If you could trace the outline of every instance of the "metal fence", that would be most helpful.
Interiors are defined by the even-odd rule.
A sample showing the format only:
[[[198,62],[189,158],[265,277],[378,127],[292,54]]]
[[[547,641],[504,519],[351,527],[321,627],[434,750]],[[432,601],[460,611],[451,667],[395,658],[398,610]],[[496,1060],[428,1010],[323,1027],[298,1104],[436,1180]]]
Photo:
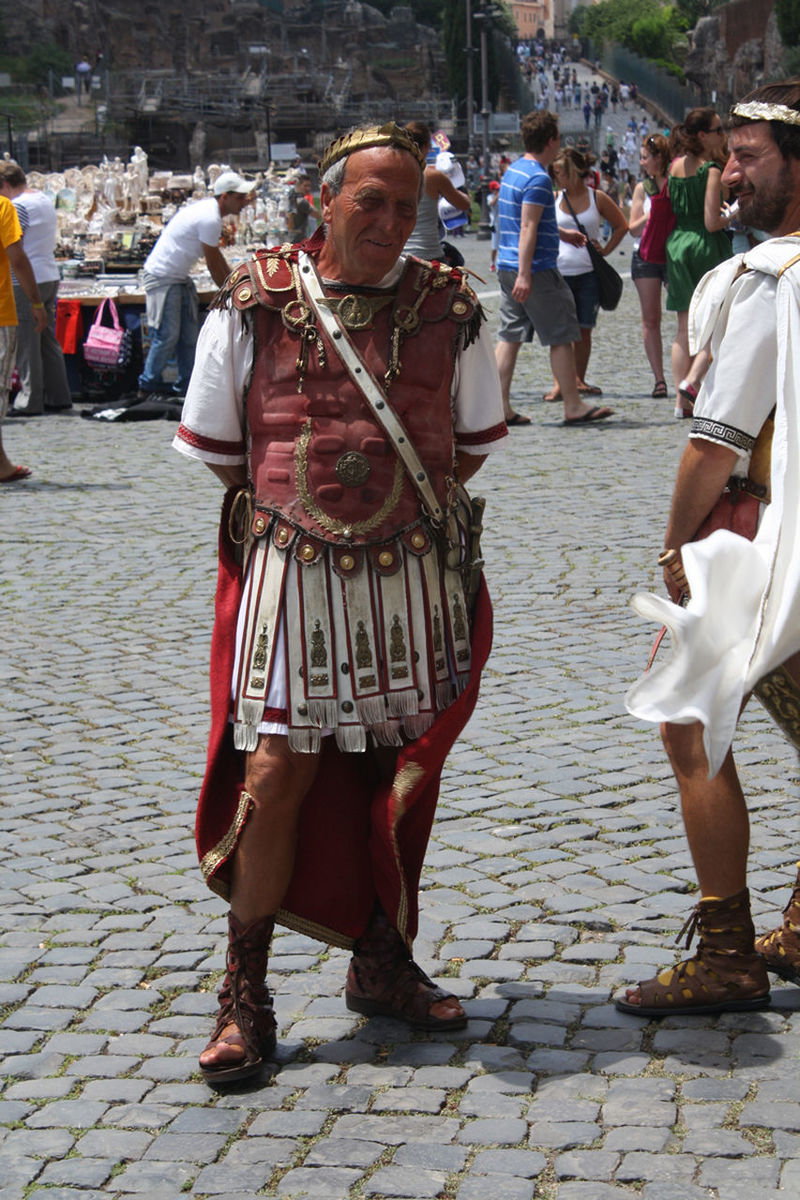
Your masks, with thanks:
[[[593,62],[600,61],[602,68],[615,79],[636,84],[639,94],[661,110],[672,125],[682,121],[687,111],[703,101],[700,90],[695,84],[683,83],[650,60],[644,58],[614,43],[605,42],[599,52],[592,40],[586,40],[586,57]]]

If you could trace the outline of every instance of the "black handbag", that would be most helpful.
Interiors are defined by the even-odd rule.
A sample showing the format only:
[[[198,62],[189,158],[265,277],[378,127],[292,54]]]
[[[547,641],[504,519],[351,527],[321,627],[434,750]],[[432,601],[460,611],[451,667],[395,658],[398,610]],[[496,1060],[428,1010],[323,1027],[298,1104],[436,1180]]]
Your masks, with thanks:
[[[600,307],[606,311],[613,311],[617,307],[622,294],[623,286],[623,281],[621,277],[605,256],[600,253],[589,238],[584,227],[576,215],[568,198],[564,192],[565,200],[575,223],[586,238],[586,246],[597,282]]]

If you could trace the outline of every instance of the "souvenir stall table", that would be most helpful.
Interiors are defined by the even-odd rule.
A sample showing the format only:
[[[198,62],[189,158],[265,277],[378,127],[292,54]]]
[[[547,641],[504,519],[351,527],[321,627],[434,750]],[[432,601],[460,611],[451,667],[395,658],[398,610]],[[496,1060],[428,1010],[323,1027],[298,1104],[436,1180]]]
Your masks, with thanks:
[[[57,336],[64,353],[73,400],[94,402],[105,401],[136,390],[149,342],[145,316],[146,304],[144,292],[137,275],[111,275],[102,274],[90,278],[64,279],[59,286],[56,323]],[[127,340],[129,353],[123,366],[105,371],[91,365],[84,356],[84,343],[104,301],[114,304],[119,325],[131,335]],[[208,273],[203,272],[196,279],[201,321],[217,289]],[[103,319],[104,326],[112,327],[113,318],[106,303]]]
[[[227,168],[222,164],[196,169],[192,175],[148,170],[147,155],[137,146],[127,164],[118,159],[50,175],[30,172],[27,185],[50,194],[56,207],[58,220],[56,254],[62,277],[58,292],[57,335],[64,351],[73,400],[105,401],[135,390],[148,344],[141,270],[146,258],[164,226],[182,204],[210,195],[215,178]],[[232,268],[257,247],[286,240],[280,224],[285,187],[271,169],[254,181],[255,202],[241,213],[237,225],[225,223],[222,248]],[[126,340],[126,362],[115,370],[99,371],[89,366],[82,351],[85,339],[104,299],[114,302],[120,324],[131,334]],[[217,289],[201,260],[195,278],[202,317]],[[107,314],[102,323],[113,324]]]

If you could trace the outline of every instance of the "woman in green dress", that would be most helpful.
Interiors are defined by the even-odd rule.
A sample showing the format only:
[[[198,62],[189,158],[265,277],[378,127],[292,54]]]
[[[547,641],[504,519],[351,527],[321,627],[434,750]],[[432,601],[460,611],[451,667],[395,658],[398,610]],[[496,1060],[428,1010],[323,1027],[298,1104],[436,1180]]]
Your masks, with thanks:
[[[722,121],[712,108],[695,108],[688,113],[684,123],[672,131],[673,160],[669,169],[668,189],[676,224],[667,241],[667,310],[677,312],[677,332],[672,348],[672,367],[677,397],[675,417],[691,417],[696,387],[687,377],[693,364],[688,342],[688,312],[692,294],[701,276],[732,255],[731,241],[724,232],[731,219],[723,209],[721,175],[725,159]],[[704,372],[699,361],[692,373],[692,379],[701,379]]]

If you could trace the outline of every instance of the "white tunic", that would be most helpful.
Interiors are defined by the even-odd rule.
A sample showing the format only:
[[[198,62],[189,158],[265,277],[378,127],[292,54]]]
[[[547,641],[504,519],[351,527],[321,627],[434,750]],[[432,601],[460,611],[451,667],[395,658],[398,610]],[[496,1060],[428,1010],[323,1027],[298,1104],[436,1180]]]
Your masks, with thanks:
[[[669,627],[673,652],[634,685],[627,694],[627,710],[646,721],[684,724],[701,721],[711,777],[719,771],[733,738],[743,697],[767,674],[800,649],[800,355],[800,264],[786,265],[800,255],[800,237],[772,239],[710,271],[697,287],[690,312],[690,328],[694,348],[710,340],[714,359],[697,406],[700,429],[692,434],[724,443],[746,459],[765,416],[776,406],[771,469],[771,498],[753,542],[722,529],[681,549],[692,598],[685,609],[654,594],[638,594],[632,603],[639,614]],[[741,262],[751,270],[736,279]]]

